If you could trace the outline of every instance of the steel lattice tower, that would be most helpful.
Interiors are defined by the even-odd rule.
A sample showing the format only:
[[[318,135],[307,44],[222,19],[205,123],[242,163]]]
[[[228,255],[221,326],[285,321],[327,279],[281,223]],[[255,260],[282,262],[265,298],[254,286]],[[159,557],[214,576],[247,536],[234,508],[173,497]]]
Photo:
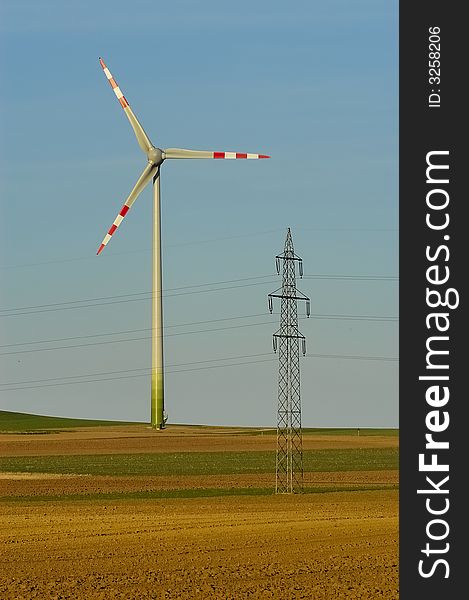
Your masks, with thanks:
[[[281,311],[280,328],[273,336],[274,352],[278,347],[279,363],[277,431],[276,472],[276,493],[288,493],[301,492],[303,487],[303,465],[300,384],[300,369],[299,362],[301,341],[303,355],[306,355],[306,339],[298,330],[297,300],[306,301],[306,315],[310,317],[310,299],[296,288],[296,270],[295,263],[297,263],[299,276],[303,276],[302,259],[295,254],[290,227],[288,229],[283,253],[276,256],[276,268],[279,275],[282,266],[282,287],[268,295],[269,309],[272,314],[274,297],[281,299]]]

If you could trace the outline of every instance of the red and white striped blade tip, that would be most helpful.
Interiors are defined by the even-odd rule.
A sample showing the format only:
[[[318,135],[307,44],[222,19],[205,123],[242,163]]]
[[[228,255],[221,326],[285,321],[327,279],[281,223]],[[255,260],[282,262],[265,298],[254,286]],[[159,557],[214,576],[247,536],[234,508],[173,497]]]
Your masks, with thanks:
[[[256,154],[233,152],[213,152],[213,159],[248,159],[252,158],[257,159],[266,159],[270,158],[270,155]]]
[[[121,223],[122,223],[123,219],[129,210],[131,205],[124,204],[118,214],[113,223],[109,229],[102,242],[96,254],[99,255],[100,253],[109,242]],[[148,168],[150,167],[146,167],[145,172]],[[135,197],[132,201],[132,204],[135,199]],[[151,173],[151,167],[149,172]],[[128,198],[127,202],[130,200]]]

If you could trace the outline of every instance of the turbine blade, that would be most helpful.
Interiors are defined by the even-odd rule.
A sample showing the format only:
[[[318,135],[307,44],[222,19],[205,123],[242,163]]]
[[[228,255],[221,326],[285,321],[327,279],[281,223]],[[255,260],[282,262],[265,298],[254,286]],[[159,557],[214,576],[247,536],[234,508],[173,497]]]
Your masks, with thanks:
[[[99,60],[105,74],[114,92],[126,115],[135,133],[139,145],[146,155],[153,146],[151,142],[143,128],[133,112],[129,104],[111,73],[105,64],[102,58],[100,56]]]
[[[110,240],[112,236],[123,220],[129,209],[146,186],[157,173],[158,167],[150,163],[148,163],[138,180],[107,233],[102,242],[97,252],[98,256]]]
[[[176,148],[169,148],[164,150],[163,157],[166,159],[193,159],[191,158],[200,159],[258,159],[271,158],[267,155],[247,153],[227,152],[203,151],[192,150]]]

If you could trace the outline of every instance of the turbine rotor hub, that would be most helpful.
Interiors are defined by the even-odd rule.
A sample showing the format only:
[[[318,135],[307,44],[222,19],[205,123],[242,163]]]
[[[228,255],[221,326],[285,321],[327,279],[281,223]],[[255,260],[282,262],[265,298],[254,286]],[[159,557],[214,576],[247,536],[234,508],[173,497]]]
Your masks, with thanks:
[[[163,162],[164,158],[162,150],[158,148],[153,147],[148,151],[147,155],[148,161],[157,166],[158,166]]]

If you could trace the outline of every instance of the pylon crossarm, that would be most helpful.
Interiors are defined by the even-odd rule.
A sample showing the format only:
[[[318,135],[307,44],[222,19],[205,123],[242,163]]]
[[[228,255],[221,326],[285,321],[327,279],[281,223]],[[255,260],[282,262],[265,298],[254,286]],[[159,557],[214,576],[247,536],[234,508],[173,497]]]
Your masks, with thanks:
[[[278,294],[274,293],[269,294],[268,297],[274,297],[282,299],[285,298],[296,300],[309,300],[309,298],[303,294],[303,293],[298,290],[294,290],[298,293],[303,295],[299,296],[298,296],[286,293],[282,294]]]
[[[278,255],[274,258],[278,259],[285,260],[302,261],[302,258],[294,254],[292,255],[287,255],[284,253]]]

